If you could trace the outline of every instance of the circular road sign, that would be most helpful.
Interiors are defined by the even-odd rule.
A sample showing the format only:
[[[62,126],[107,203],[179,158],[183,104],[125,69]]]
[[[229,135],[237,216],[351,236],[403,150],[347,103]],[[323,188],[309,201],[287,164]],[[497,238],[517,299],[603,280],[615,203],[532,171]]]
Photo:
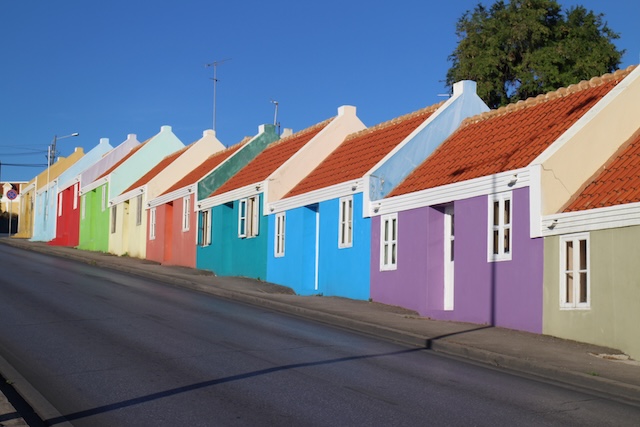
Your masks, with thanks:
[[[13,200],[17,198],[18,194],[15,190],[11,189],[6,193],[6,197],[10,200]]]

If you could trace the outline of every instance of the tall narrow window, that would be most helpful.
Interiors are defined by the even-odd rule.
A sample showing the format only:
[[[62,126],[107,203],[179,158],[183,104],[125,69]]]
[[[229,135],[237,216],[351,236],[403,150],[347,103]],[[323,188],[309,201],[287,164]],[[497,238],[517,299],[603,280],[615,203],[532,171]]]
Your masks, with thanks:
[[[259,229],[259,196],[253,196],[239,201],[238,222],[238,237],[254,237],[258,235]]]
[[[86,216],[86,200],[87,194],[80,196],[81,210],[81,219],[84,220]]]
[[[276,224],[275,230],[274,253],[274,257],[283,257],[285,252],[285,212],[276,214],[275,220]]]
[[[73,208],[75,211],[78,207],[79,189],[79,183],[75,183],[73,187]]]
[[[561,275],[560,298],[560,304],[561,308],[570,309],[590,309],[589,252],[589,235],[585,233],[572,235],[564,236],[560,238]]]
[[[201,222],[199,232],[199,240],[200,246],[207,246],[211,245],[211,209],[205,210],[200,213]]]
[[[142,217],[144,209],[143,208],[143,195],[141,194],[136,197],[137,201],[136,206],[136,226],[140,226],[142,223]]]
[[[113,235],[116,231],[117,217],[117,205],[113,205],[111,209],[111,232]]]
[[[497,261],[510,260],[512,256],[512,192],[496,194],[489,197],[489,224],[488,228],[489,232],[488,241],[488,261]]]
[[[149,210],[149,240],[155,240],[156,236],[156,208],[154,207]]]
[[[381,216],[380,257],[380,270],[395,270],[397,267],[397,237],[398,227],[397,214],[392,214]]]
[[[346,197],[340,198],[339,203],[339,233],[338,248],[347,248],[352,246],[353,232],[353,198],[350,196]]]
[[[59,192],[61,193],[58,193],[58,215],[59,217],[62,216],[62,212],[63,210],[62,206],[63,196],[63,192]]]
[[[101,199],[101,210],[105,212],[106,206],[107,192],[106,185],[104,185],[102,186]]]
[[[182,231],[188,231],[190,228],[190,196],[184,196],[183,199],[183,212]]]

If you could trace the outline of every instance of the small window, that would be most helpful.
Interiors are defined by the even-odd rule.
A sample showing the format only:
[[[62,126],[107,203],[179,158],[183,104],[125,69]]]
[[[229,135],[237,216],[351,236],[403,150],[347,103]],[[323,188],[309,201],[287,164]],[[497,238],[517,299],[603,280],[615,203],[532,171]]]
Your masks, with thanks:
[[[62,216],[63,206],[62,207],[63,197],[63,192],[59,192],[61,193],[58,193],[58,217]]]
[[[275,218],[276,224],[275,232],[274,251],[274,257],[283,257],[285,253],[285,212],[276,214]]]
[[[211,245],[211,210],[209,209],[201,212],[200,214],[201,222],[199,232],[199,240],[200,246],[207,246]]]
[[[113,234],[116,232],[117,216],[117,205],[113,205],[111,209],[111,234]]]
[[[190,196],[184,196],[183,199],[183,210],[182,231],[184,232],[189,230],[190,228]]]
[[[75,183],[73,187],[73,209],[76,210],[77,210],[78,206],[79,190],[79,183]]]
[[[84,220],[86,216],[86,194],[81,196],[80,195],[81,211],[81,219]]]
[[[397,239],[398,227],[397,214],[385,215],[381,217],[380,256],[380,270],[395,270],[397,267]]]
[[[347,248],[352,246],[353,232],[353,199],[351,196],[340,198],[339,203],[339,233],[338,248]]]
[[[493,195],[489,197],[489,223],[488,228],[489,232],[488,241],[488,261],[498,261],[511,260],[512,254],[512,192],[507,192]]]
[[[259,231],[259,196],[253,196],[239,201],[238,222],[238,236],[242,238],[244,237],[248,238],[257,236]]]
[[[572,235],[562,236],[560,240],[560,262],[561,266],[560,291],[560,306],[564,309],[590,309],[589,246],[589,235],[585,233]]]
[[[143,208],[143,195],[141,194],[136,197],[137,201],[136,206],[136,226],[140,226],[142,223],[142,217],[144,209]]]
[[[155,240],[156,236],[156,208],[154,207],[149,210],[149,240]]]

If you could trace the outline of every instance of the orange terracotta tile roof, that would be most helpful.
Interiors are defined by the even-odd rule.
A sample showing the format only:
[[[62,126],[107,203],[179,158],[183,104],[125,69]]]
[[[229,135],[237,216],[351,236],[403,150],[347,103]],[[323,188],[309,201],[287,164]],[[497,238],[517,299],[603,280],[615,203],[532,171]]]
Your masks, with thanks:
[[[272,173],[306,144],[331,122],[334,118],[331,118],[273,143],[268,146],[250,162],[214,192],[210,196],[222,194],[251,184],[263,181]]]
[[[145,145],[151,139],[149,139],[144,142],[140,144],[139,144],[130,150],[129,153],[122,158],[106,171],[95,180],[108,176],[110,174],[128,159]]]
[[[440,107],[441,103],[391,120],[349,135],[329,156],[288,193],[284,197],[290,197],[302,194],[322,188],[360,178],[379,161],[391,151]]]
[[[548,94],[539,96],[469,118],[417,168],[386,197],[390,197],[525,167],[548,147],[631,72],[632,66],[626,70],[622,70],[573,85]]]
[[[135,189],[146,184],[174,161],[191,146],[186,146],[166,156],[155,166],[143,176],[129,187],[123,191],[123,194],[127,192]]]
[[[628,142],[622,146],[599,173],[589,181],[582,191],[578,192],[577,196],[569,202],[563,211],[567,212],[576,211],[640,202],[640,130]]]
[[[204,162],[195,168],[183,178],[177,182],[162,194],[167,194],[195,183],[208,174],[237,151],[252,138],[246,138],[239,143],[227,148],[227,149],[217,152],[208,157]]]

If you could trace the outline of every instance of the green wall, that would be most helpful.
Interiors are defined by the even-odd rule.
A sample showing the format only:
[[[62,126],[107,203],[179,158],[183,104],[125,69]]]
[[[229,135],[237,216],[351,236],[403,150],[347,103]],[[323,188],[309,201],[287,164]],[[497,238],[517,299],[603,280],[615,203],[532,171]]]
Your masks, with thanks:
[[[86,193],[81,197],[85,200],[81,201],[86,203],[85,210],[85,219],[80,218],[80,224],[79,249],[106,252],[108,251],[109,231],[109,214],[108,197],[106,198],[107,204],[104,211],[102,211],[102,191],[108,191],[108,182]]]
[[[590,246],[590,285],[591,307],[587,310],[560,310],[560,283],[559,236],[545,238],[543,326],[543,333],[563,338],[590,343],[621,350],[635,359],[640,359],[640,342],[638,330],[640,323],[640,243],[640,226],[589,232]]]

